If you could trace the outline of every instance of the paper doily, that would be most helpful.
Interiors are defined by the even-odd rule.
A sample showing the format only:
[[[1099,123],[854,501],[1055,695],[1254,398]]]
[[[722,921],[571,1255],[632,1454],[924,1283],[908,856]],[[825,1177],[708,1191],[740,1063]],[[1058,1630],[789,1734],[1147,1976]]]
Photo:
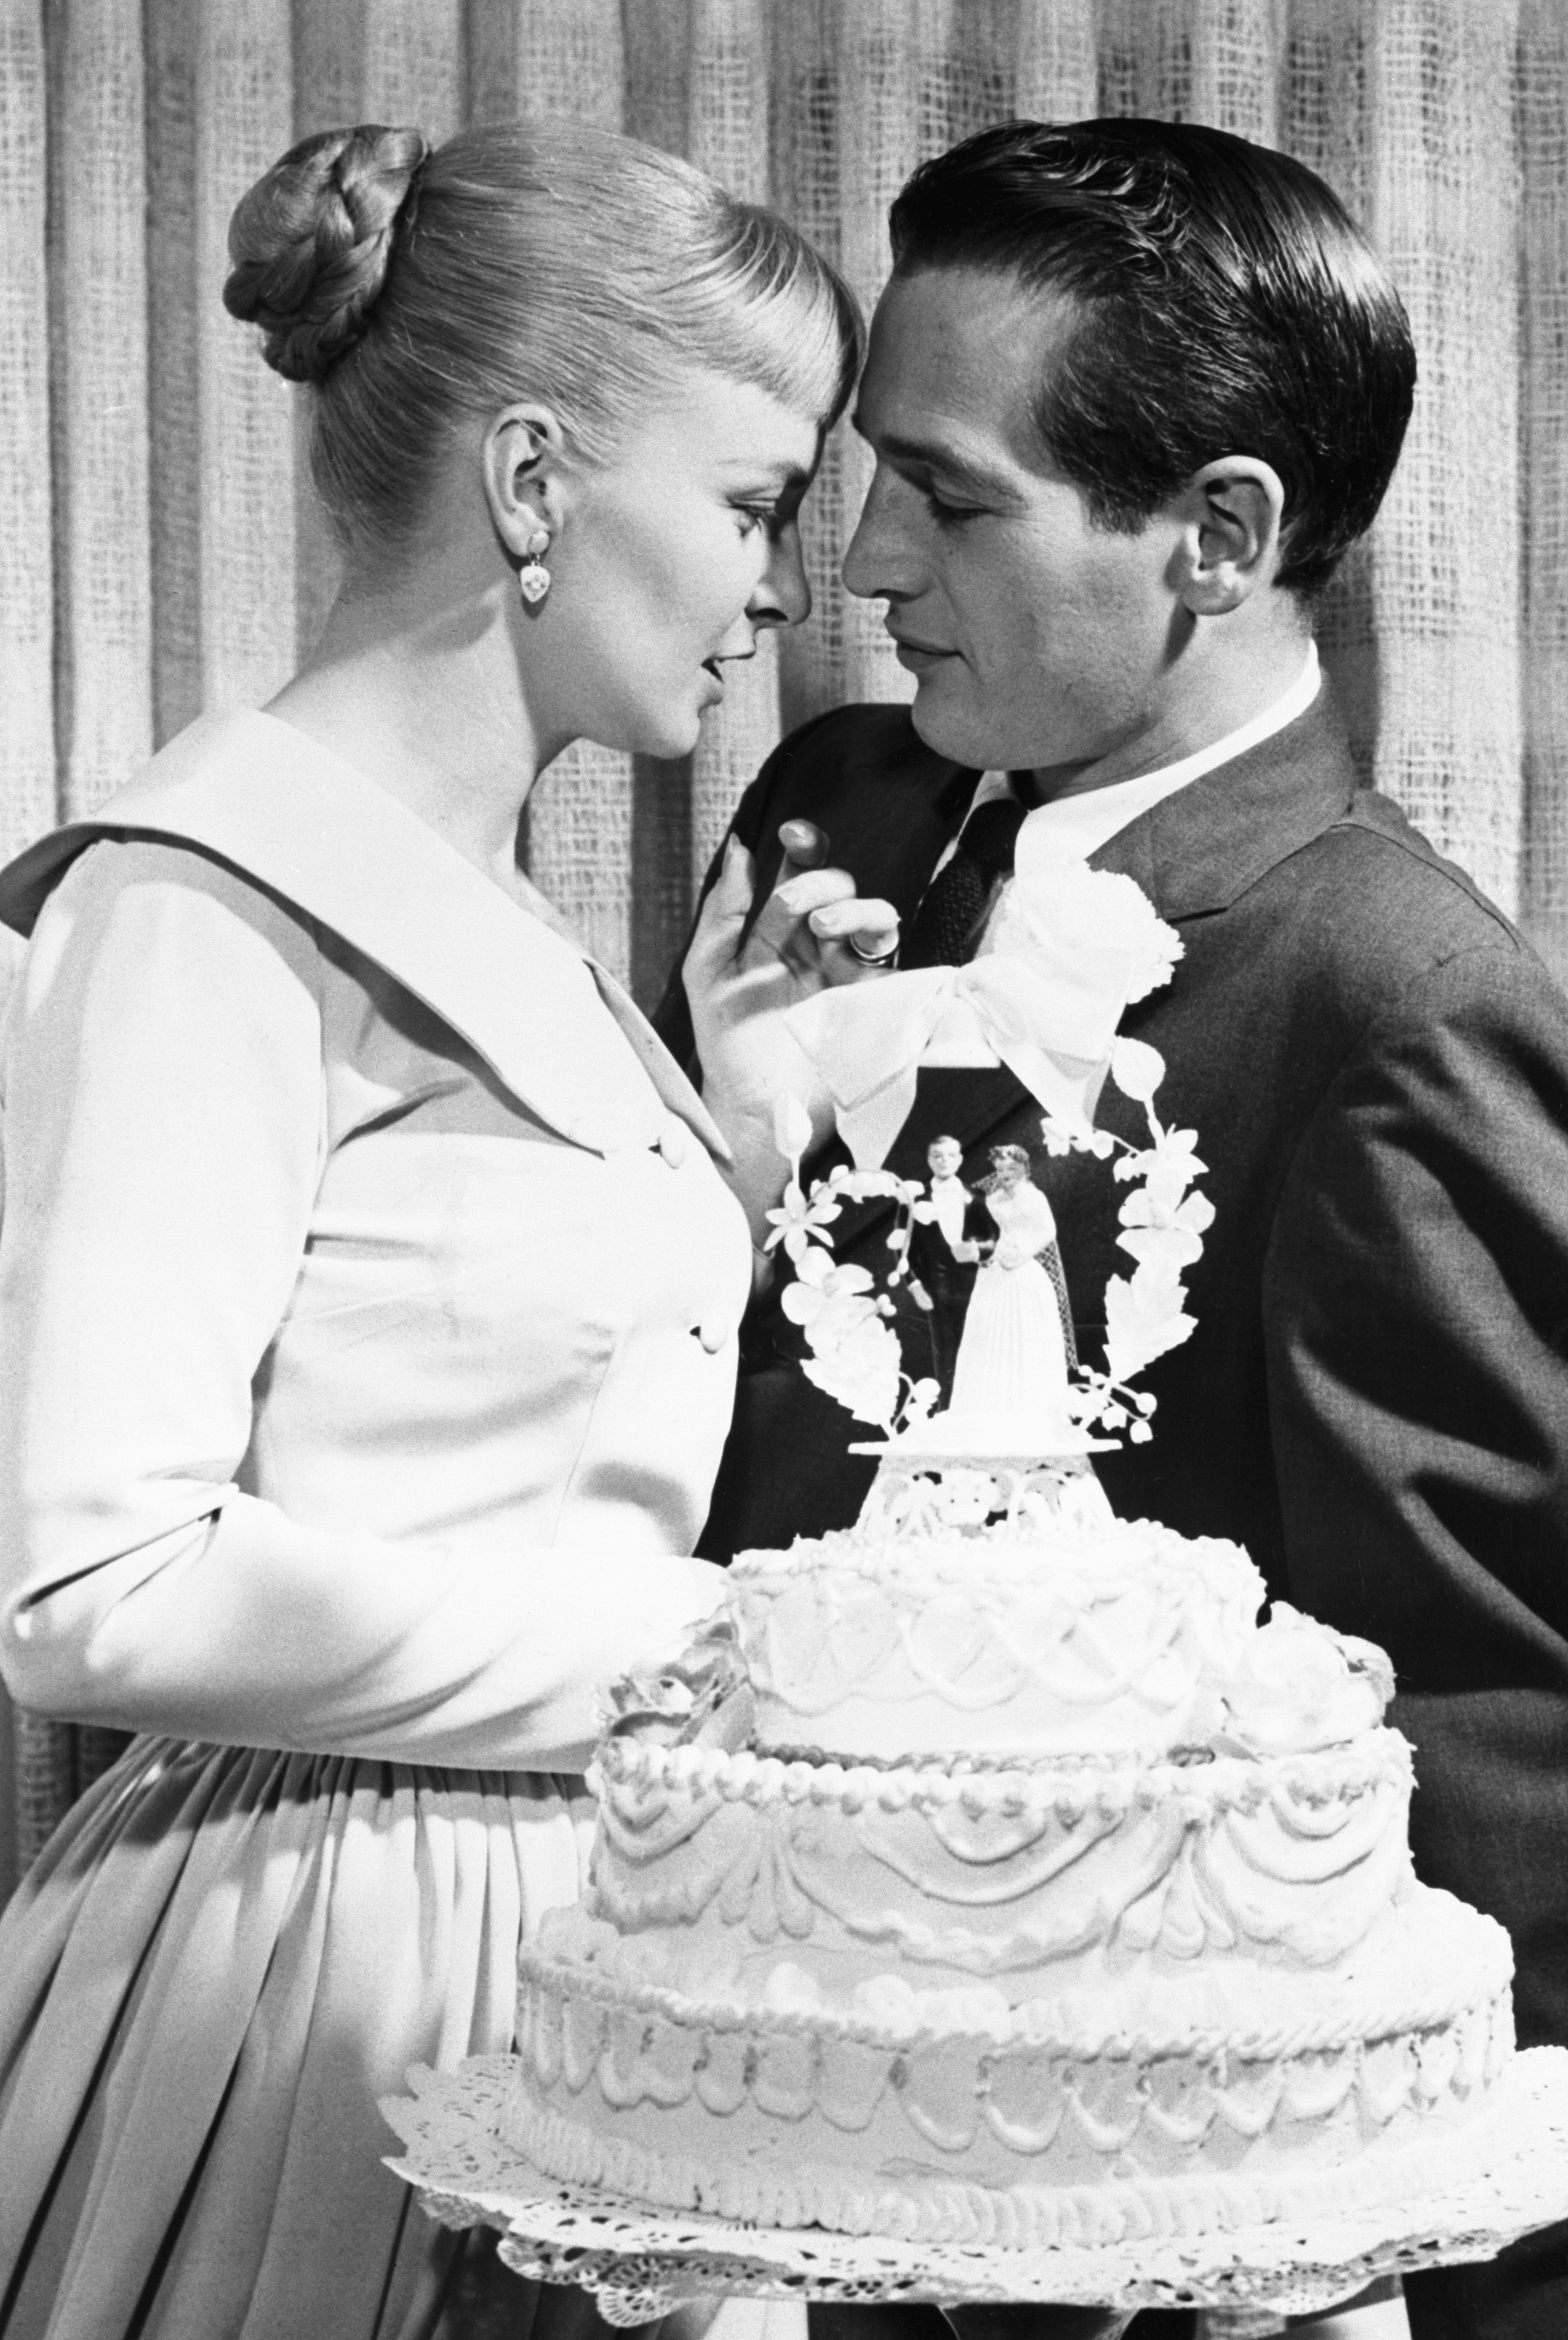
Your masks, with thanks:
[[[1353,2296],[1381,2276],[1491,2256],[1519,2236],[1568,2216],[1568,2049],[1537,2048],[1516,2057],[1499,2086],[1499,2158],[1487,2172],[1415,2202],[1293,2224],[1281,2221],[1211,2236],[1104,2246],[1011,2251],[758,2227],[651,2208],[561,2185],[539,2173],[500,2137],[500,2117],[514,2066],[509,2057],[475,2057],[449,2074],[410,2069],[411,2098],[387,2098],[381,2107],[407,2149],[388,2165],[416,2189],[428,2214],[456,2228],[485,2224],[505,2230],[499,2255],[518,2274],[594,2290],[606,2322],[620,2326],[653,2320],[694,2296],[727,2295],[868,2303],[892,2300],[1228,2308],[1234,2335],[1275,2330],[1278,2315],[1316,2313]]]

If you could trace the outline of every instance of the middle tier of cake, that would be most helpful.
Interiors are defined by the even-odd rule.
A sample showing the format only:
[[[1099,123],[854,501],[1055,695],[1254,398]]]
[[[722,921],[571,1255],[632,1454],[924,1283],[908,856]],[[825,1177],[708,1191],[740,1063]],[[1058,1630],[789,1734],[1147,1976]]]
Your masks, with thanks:
[[[616,1929],[620,1975],[711,1994],[760,1989],[784,1947],[831,2001],[846,2006],[861,1981],[901,1966],[927,1986],[1049,1971],[1053,1992],[1114,1979],[1124,1971],[1183,1973],[1219,1951],[1231,1968],[1332,1970],[1386,1918],[1411,1885],[1406,1817],[1412,1781],[1409,1747],[1397,1732],[1379,1726],[1346,1745],[1277,1757],[1050,1759],[990,1770],[959,1760],[880,1766],[657,1743],[640,1732],[608,1740],[595,1770],[600,1818],[592,1864],[590,1908]]]

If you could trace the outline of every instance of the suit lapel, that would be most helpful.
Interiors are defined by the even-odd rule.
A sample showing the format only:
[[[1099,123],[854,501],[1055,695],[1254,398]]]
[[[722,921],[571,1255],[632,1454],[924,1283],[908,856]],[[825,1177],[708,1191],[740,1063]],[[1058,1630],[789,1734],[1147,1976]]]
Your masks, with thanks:
[[[1171,924],[1221,912],[1266,873],[1305,846],[1345,815],[1357,785],[1342,726],[1326,684],[1312,706],[1282,731],[1156,804],[1090,857],[1090,866],[1130,876]],[[914,1106],[889,1156],[888,1167],[905,1177],[926,1177],[925,1151],[936,1136],[952,1135],[964,1148],[967,1177],[980,1149],[1014,1133],[1019,1115],[1040,1111],[1031,1095],[1004,1067],[991,1070],[921,1072]],[[873,1235],[892,1206],[874,1204],[855,1218],[853,1238],[857,1244]],[[1113,1124],[1116,1100],[1106,1100]]]
[[[1270,870],[1320,835],[1346,812],[1357,785],[1342,725],[1326,683],[1314,704],[1286,729],[1159,801],[1090,857],[1091,866],[1134,877],[1161,916],[1172,923],[1224,910]]]
[[[252,712],[198,722],[163,750],[143,776],[94,815],[44,839],[0,876],[0,919],[26,934],[48,892],[72,859],[100,838],[152,837],[186,843],[213,855],[331,930],[393,977],[471,1044],[512,1094],[567,1138],[601,1153],[656,1143],[665,1123],[661,1094],[721,1157],[724,1144],[695,1094],[618,986],[562,935],[520,907],[410,810],[349,765],[276,719]]]

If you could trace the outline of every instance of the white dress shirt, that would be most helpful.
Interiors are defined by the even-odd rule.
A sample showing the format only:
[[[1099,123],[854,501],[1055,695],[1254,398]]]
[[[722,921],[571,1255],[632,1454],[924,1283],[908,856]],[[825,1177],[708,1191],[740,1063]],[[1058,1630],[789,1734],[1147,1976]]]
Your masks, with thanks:
[[[1238,757],[1291,723],[1313,703],[1320,688],[1321,673],[1315,642],[1309,644],[1302,670],[1291,687],[1257,717],[1199,750],[1159,769],[1099,788],[1059,796],[1029,809],[1023,826],[1034,839],[1046,840],[1063,859],[1087,858],[1153,806],[1208,772]],[[1012,776],[1004,770],[983,773],[970,808],[1017,794]],[[962,828],[934,867],[933,878],[952,857],[962,834]],[[993,917],[1005,887],[1000,888],[990,916]]]
[[[930,1197],[936,1225],[954,1253],[963,1237],[965,1215],[971,1195],[961,1178],[956,1176],[932,1178],[930,1189]]]

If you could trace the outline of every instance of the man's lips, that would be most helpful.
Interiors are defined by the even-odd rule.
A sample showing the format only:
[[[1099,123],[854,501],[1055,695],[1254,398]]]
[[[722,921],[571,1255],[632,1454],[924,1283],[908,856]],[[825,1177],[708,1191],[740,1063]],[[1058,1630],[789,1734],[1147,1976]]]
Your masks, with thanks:
[[[918,672],[922,666],[958,656],[957,652],[897,631],[890,627],[888,630],[895,645],[895,651],[900,662]]]

